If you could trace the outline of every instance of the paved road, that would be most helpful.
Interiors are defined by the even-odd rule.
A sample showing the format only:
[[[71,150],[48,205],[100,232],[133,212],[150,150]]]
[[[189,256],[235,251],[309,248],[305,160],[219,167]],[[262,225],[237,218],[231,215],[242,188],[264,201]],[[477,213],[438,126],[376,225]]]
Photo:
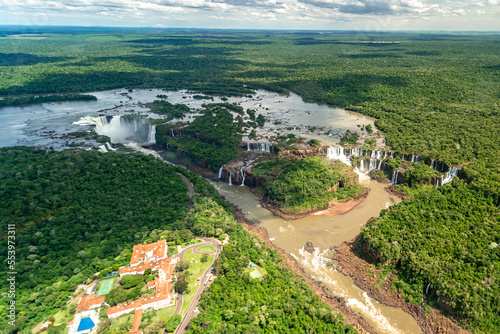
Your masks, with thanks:
[[[203,243],[193,246],[193,253],[199,254],[208,253],[206,252],[197,252],[196,249],[201,246],[208,245],[214,246],[216,250],[216,253],[212,262],[209,267],[202,276],[198,290],[195,295],[185,314],[175,332],[175,334],[183,334],[186,330],[187,326],[191,320],[195,316],[194,312],[195,308],[200,300],[202,294],[204,290],[207,286],[205,283],[211,274],[211,269],[216,259],[218,259],[222,248],[220,244],[216,241],[212,239],[208,238],[201,238],[205,241]],[[184,254],[188,249],[181,251],[182,257]]]
[[[194,195],[195,194],[194,189],[194,187],[191,181],[186,177],[180,173],[177,173],[188,186],[188,195],[190,200],[189,205],[189,210],[193,209],[192,208],[193,203],[192,203],[191,199]]]

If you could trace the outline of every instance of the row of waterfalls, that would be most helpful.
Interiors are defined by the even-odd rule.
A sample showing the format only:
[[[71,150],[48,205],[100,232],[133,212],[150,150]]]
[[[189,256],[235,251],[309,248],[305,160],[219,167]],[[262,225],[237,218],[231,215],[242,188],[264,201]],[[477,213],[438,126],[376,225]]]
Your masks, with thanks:
[[[237,185],[244,186],[247,173],[247,171],[243,168],[227,170],[224,169],[224,166],[221,166],[218,172],[218,178],[221,180],[226,180],[226,178],[229,185]]]
[[[325,149],[325,153],[330,160],[339,160],[352,167],[352,158],[355,158],[354,172],[365,174],[373,170],[380,170],[387,171],[388,169],[386,162],[388,158],[394,159],[395,155],[394,151],[373,150],[363,150],[359,148],[354,148],[330,147]],[[434,185],[442,185],[451,182],[453,178],[458,176],[458,169],[455,167],[447,167],[444,163],[440,163],[435,160],[430,160],[429,166],[435,170],[444,173],[441,177],[434,180]],[[413,163],[421,163],[420,155],[408,155],[404,154],[398,157],[399,159]],[[398,169],[392,170],[391,183],[395,184],[404,182],[401,180],[402,174]]]
[[[449,167],[435,160],[422,159],[417,155],[396,155],[394,151],[378,150],[364,150],[359,148],[325,147],[323,153],[331,160],[339,160],[348,165],[354,167],[353,170],[359,174],[366,174],[374,170],[380,170],[385,172],[390,178],[391,183],[396,184],[405,183],[405,176],[401,169],[394,169],[389,166],[388,162],[396,157],[412,163],[425,163],[435,170],[442,173],[440,177],[435,177],[430,181],[436,186],[440,186],[450,182],[459,175],[457,167]],[[221,166],[218,172],[218,178],[232,185],[245,185],[246,175],[247,171],[241,167],[237,167]],[[247,143],[247,150],[256,150],[270,153],[274,152],[273,146],[265,143]],[[249,181],[247,185],[254,185],[255,181],[253,176]]]

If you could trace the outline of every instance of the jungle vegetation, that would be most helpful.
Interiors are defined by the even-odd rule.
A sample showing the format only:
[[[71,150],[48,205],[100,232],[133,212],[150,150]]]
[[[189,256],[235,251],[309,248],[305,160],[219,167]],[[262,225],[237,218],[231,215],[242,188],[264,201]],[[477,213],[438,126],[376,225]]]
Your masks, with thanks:
[[[383,132],[387,145],[401,154],[418,154],[427,165],[433,159],[447,166],[453,165],[460,168],[460,179],[437,190],[426,187],[418,194],[389,210],[403,211],[404,215],[391,216],[387,211],[375,224],[376,240],[364,233],[363,241],[387,256],[380,263],[393,263],[399,274],[399,288],[412,301],[417,302],[419,294],[431,283],[427,297],[451,308],[464,325],[478,332],[500,332],[499,322],[500,304],[491,295],[487,265],[497,268],[499,261],[498,252],[483,246],[489,242],[498,242],[498,205],[500,201],[500,46],[497,33],[392,33],[334,32],[323,34],[316,32],[226,32],[222,34],[210,32],[112,30],[112,34],[93,29],[73,30],[67,33],[50,29],[39,33],[48,38],[39,40],[0,39],[0,95],[79,93],[114,88],[142,88],[186,89],[208,96],[216,94],[247,96],[257,89],[267,89],[282,94],[296,92],[308,102],[326,103],[374,117],[376,127]],[[198,144],[192,131],[174,144],[199,162],[214,168],[236,156],[235,148],[222,145],[212,135],[211,143]],[[411,174],[412,187],[430,173],[416,168]],[[446,281],[464,287],[463,294],[444,285]],[[426,259],[409,259],[407,254],[428,254]],[[41,302],[34,296],[28,307],[41,307]],[[411,228],[412,235],[399,236],[400,229]],[[206,152],[218,152],[223,158],[202,156]],[[468,231],[461,223],[470,221],[475,223]],[[455,265],[438,272],[440,263]],[[0,30],[0,36],[16,32]],[[426,232],[432,221],[433,234]],[[445,275],[451,275],[454,280],[444,281]],[[25,284],[36,284],[26,276]],[[447,255],[453,259],[446,263],[442,261]],[[466,260],[460,252],[470,252]],[[53,290],[46,296],[59,296]],[[454,251],[459,245],[467,250]],[[393,252],[401,246],[401,255]],[[205,126],[214,120],[207,117]],[[478,241],[474,249],[470,240]],[[408,223],[407,218],[413,217],[413,224]]]
[[[300,159],[291,156],[287,158],[276,158],[258,163],[252,170],[253,175],[258,175],[266,179],[262,189],[270,202],[276,204],[282,212],[290,214],[304,213],[327,208],[330,201],[334,200],[339,201],[358,197],[366,192],[365,188],[355,182],[357,175],[348,172],[350,168],[341,163],[332,164],[319,157],[311,157]]]
[[[97,100],[96,96],[85,94],[63,94],[57,95],[52,95],[35,96],[15,97],[7,97],[3,99],[0,99],[0,107],[26,105],[43,103],[48,102],[78,101],[82,101]]]
[[[167,124],[158,126],[156,136],[158,145],[163,145],[168,144],[169,149],[172,149],[191,158],[194,162],[200,166],[214,170],[233,159],[237,158],[239,154],[237,147],[240,143],[242,139],[243,127],[247,124],[240,118],[241,122],[234,122],[232,111],[244,114],[241,107],[227,103],[221,104],[207,104],[202,112],[202,115],[193,120],[190,124],[179,130],[172,130],[176,127],[171,124]]]
[[[225,275],[203,294],[203,310],[191,327],[194,333],[209,325],[211,329],[233,328],[235,333],[250,330],[265,333],[307,328],[314,332],[358,333],[352,326],[344,324],[343,317],[321,302],[304,282],[278,265],[282,260],[277,252],[258,243],[235,221],[230,207],[207,181],[183,168],[166,164],[157,159],[139,154],[100,153],[96,151],[46,151],[24,147],[0,148],[0,169],[1,223],[4,227],[8,224],[16,224],[16,247],[17,269],[16,305],[19,315],[15,327],[2,327],[8,333],[29,333],[36,324],[63,308],[79,283],[92,281],[98,271],[98,279],[129,262],[133,244],[148,243],[163,239],[171,246],[191,240],[194,233],[201,236],[220,237],[230,236],[230,242],[215,265],[217,273]],[[143,275],[128,276],[105,297],[111,305],[140,297],[146,282],[155,276],[156,272],[147,272]],[[249,276],[242,270],[250,260],[265,268],[267,272],[264,280],[249,282]],[[195,187],[194,206],[188,215],[187,184],[175,172],[188,176]],[[1,298],[0,315],[6,317],[8,281],[1,281],[0,286]],[[7,239],[4,234],[0,240],[2,265],[7,266]],[[105,320],[98,330],[109,334],[114,321]],[[64,333],[64,323],[49,329],[50,334]],[[166,327],[165,320],[147,325],[160,330]],[[128,332],[130,327],[118,328],[116,333]],[[105,318],[106,308],[99,313]],[[223,292],[229,299],[219,297]],[[185,226],[186,214],[189,230]],[[276,295],[281,301],[276,304]]]

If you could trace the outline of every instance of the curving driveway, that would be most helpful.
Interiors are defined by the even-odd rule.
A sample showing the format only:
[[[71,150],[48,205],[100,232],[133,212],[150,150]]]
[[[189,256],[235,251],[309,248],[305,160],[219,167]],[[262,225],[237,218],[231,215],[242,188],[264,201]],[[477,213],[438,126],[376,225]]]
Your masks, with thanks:
[[[200,238],[205,241],[200,244],[194,245],[187,248],[182,251],[177,256],[180,261],[184,260],[184,255],[188,250],[192,250],[194,254],[205,254],[203,253],[213,254],[213,252],[198,252],[196,248],[203,246],[211,246],[215,247],[216,251],[214,258],[211,264],[205,272],[201,277],[199,287],[193,299],[175,332],[175,334],[181,334],[185,332],[186,328],[190,321],[195,315],[194,312],[195,308],[200,300],[201,296],[203,292],[206,287],[205,283],[211,274],[211,269],[215,261],[215,260],[219,258],[222,247],[216,240],[208,238]],[[178,298],[176,308],[173,314],[178,314],[182,307],[182,295],[178,294]]]

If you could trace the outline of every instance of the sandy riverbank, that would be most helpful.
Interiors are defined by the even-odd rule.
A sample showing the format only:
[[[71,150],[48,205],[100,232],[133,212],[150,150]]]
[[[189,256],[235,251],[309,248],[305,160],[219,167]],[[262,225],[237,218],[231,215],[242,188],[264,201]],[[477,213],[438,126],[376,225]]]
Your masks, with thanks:
[[[343,201],[330,201],[328,208],[321,210],[315,210],[304,213],[296,214],[290,214],[284,213],[276,207],[270,204],[265,201],[265,196],[257,189],[253,187],[252,191],[259,199],[260,202],[263,207],[272,212],[275,216],[279,216],[285,220],[290,220],[301,219],[309,216],[314,215],[320,216],[325,215],[331,216],[344,214],[352,210],[359,204],[368,196],[370,189],[367,188],[365,193],[361,195],[354,199],[350,199]]]

